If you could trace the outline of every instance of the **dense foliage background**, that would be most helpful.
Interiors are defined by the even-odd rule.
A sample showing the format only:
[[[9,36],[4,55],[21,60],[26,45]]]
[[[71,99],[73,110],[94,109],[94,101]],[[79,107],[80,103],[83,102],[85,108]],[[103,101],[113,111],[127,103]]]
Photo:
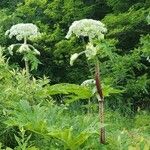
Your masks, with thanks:
[[[66,97],[63,95],[74,93],[71,97],[73,103],[77,99],[86,99],[91,96],[86,89],[81,89],[76,85],[72,85],[68,84],[68,88],[63,84],[61,86],[57,83],[68,83],[80,84],[85,80],[93,77],[94,65],[90,62],[83,61],[79,58],[73,67],[69,65],[69,59],[71,54],[82,51],[85,48],[86,38],[82,38],[78,39],[74,37],[66,41],[65,36],[69,27],[73,21],[85,18],[90,18],[100,20],[105,23],[108,29],[105,43],[100,46],[103,51],[99,56],[100,65],[103,84],[120,90],[123,92],[106,97],[106,106],[109,110],[107,118],[107,123],[118,119],[121,123],[113,127],[113,130],[118,130],[116,133],[110,131],[109,137],[118,136],[118,143],[112,138],[109,139],[109,142],[118,145],[125,142],[126,136],[130,139],[132,137],[126,129],[122,132],[120,132],[123,122],[128,122],[127,129],[142,127],[133,135],[137,144],[144,136],[148,137],[147,132],[149,128],[149,116],[148,112],[150,103],[150,27],[148,24],[148,16],[150,12],[150,0],[58,0],[1,0],[0,5],[0,44],[3,50],[0,60],[0,107],[2,116],[0,121],[5,121],[10,114],[14,117],[7,122],[8,128],[1,122],[1,140],[5,146],[14,147],[17,145],[18,141],[9,143],[14,134],[19,137],[23,136],[18,134],[18,125],[22,134],[24,132],[21,127],[25,126],[29,136],[31,131],[34,135],[30,138],[37,139],[30,145],[36,145],[39,149],[60,149],[58,145],[62,146],[65,139],[58,140],[60,136],[58,133],[63,127],[67,129],[63,131],[65,135],[76,132],[74,140],[68,143],[63,147],[71,149],[72,145],[78,141],[76,136],[86,129],[91,132],[87,132],[83,142],[92,134],[96,137],[94,131],[86,128],[94,127],[90,123],[97,119],[90,117],[88,121],[83,114],[88,106],[83,107],[87,102],[76,102],[68,107],[64,106],[57,106],[53,107],[52,98],[59,105]],[[39,57],[40,63],[37,69],[31,72],[32,78],[29,84],[22,70],[25,66],[21,55],[15,54],[12,58],[7,49],[8,46],[16,42],[15,38],[10,40],[5,35],[5,33],[13,24],[22,23],[35,23],[39,28],[41,36],[29,42],[41,52]],[[19,116],[19,112],[26,114],[25,110],[29,110],[27,119],[30,123],[26,126],[26,120],[21,121],[23,116]],[[66,115],[66,109],[74,110],[78,108],[73,114],[76,116],[73,120],[71,115]],[[34,110],[41,121],[37,123],[34,119],[28,116],[34,117]],[[134,135],[141,131],[145,132],[145,136],[141,135],[138,138]],[[49,107],[52,107],[51,113],[47,109],[45,100],[49,102]],[[57,139],[54,143],[51,138],[45,138],[48,140],[42,140],[49,135]],[[49,120],[54,120],[53,124],[49,121],[48,124],[42,122],[45,118]],[[130,117],[137,116],[133,119],[122,118],[121,115]],[[42,129],[37,127],[33,127],[33,123],[37,125],[41,123]],[[115,114],[114,120],[111,118],[116,110],[121,114]],[[46,148],[39,143],[40,140],[45,142]],[[116,148],[107,144],[106,149]],[[47,146],[49,142],[53,144],[50,148]],[[90,145],[86,144],[85,149],[89,149]],[[62,125],[62,122],[68,122],[68,125]],[[75,125],[78,122],[73,131],[71,126]],[[147,138],[141,142],[148,143]],[[35,133],[43,135],[39,138]],[[93,110],[96,102],[91,106]],[[54,127],[52,132],[50,126]],[[85,120],[84,124],[80,120]],[[21,143],[26,143],[29,141],[24,141]],[[74,145],[74,149],[79,149]],[[136,111],[140,111],[138,115]],[[55,84],[54,88],[51,85]],[[15,112],[10,112],[15,109]],[[94,140],[92,145],[95,145]],[[29,103],[33,105],[31,107]],[[121,148],[125,149],[126,147]]]

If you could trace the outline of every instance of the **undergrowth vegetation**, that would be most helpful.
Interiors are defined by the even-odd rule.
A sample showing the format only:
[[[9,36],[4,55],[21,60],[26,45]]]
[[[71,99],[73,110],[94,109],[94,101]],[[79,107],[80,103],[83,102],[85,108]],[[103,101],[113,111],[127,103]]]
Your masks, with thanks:
[[[61,84],[51,85],[49,80],[45,77],[40,79],[36,79],[33,77],[27,78],[25,70],[13,70],[9,65],[3,54],[3,50],[1,47],[0,68],[1,77],[0,84],[0,98],[1,104],[0,108],[1,118],[0,126],[1,136],[1,149],[27,150],[46,149],[69,149],[73,150],[80,149],[110,149],[114,150],[127,149],[135,150],[139,149],[148,150],[150,145],[149,144],[150,139],[149,136],[150,128],[149,123],[150,117],[148,113],[144,111],[139,111],[136,116],[127,118],[119,114],[117,111],[107,110],[106,115],[105,124],[101,124],[100,127],[106,127],[106,132],[107,142],[105,145],[99,144],[98,138],[99,136],[99,119],[97,111],[98,109],[98,105],[91,93],[90,89],[79,85],[69,84]],[[88,111],[89,107],[82,107],[90,105],[86,99],[91,98],[90,114]],[[56,103],[55,99],[61,99],[61,101]],[[81,101],[76,101],[80,99],[84,99]]]

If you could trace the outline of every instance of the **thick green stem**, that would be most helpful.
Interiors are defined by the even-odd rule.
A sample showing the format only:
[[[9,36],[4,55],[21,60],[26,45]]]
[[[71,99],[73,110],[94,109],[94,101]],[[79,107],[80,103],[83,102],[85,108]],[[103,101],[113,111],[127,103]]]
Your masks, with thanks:
[[[29,76],[29,64],[27,58],[23,59],[25,60],[25,64],[26,74],[28,78]]]
[[[91,106],[90,108],[91,102],[89,97],[88,104],[88,114],[90,114],[91,110]]]
[[[24,40],[24,44],[27,44],[27,39],[25,35]]]
[[[102,89],[100,76],[99,63],[98,59],[96,60],[95,69],[95,74],[96,86],[98,95],[97,96],[99,104],[99,112],[100,122],[100,126],[104,124],[104,98]],[[101,128],[100,129],[100,143],[104,144],[105,142],[105,128],[103,127]]]
[[[26,74],[28,78],[29,76],[29,66],[28,59],[26,57],[24,58],[25,64]],[[24,44],[27,44],[27,39],[25,35],[24,40]]]

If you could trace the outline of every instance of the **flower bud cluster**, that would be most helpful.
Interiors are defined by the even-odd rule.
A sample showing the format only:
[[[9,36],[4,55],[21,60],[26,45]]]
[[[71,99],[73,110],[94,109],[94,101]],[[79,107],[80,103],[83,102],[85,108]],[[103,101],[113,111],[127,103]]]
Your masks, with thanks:
[[[95,55],[96,56],[98,49],[95,45],[94,47],[93,44],[89,42],[86,46],[85,54],[88,60],[92,59],[92,57],[93,59]]]
[[[14,47],[18,46],[16,47],[20,46],[19,47],[17,51],[19,53],[27,53],[33,51],[34,54],[36,55],[40,55],[40,52],[31,45],[29,44],[21,44],[17,43],[19,44],[13,44],[8,47],[8,49],[10,54],[13,55],[13,51]]]
[[[81,85],[82,86],[95,86],[96,82],[94,79],[87,79],[89,80],[85,80]]]

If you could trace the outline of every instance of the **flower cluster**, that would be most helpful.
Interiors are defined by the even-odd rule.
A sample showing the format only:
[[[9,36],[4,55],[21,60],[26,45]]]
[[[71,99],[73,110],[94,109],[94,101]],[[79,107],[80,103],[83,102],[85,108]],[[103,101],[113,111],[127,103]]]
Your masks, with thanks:
[[[96,85],[95,87],[96,81],[93,79],[87,79],[89,80],[85,80],[81,85],[81,86],[85,86],[90,88],[93,95],[95,94],[97,90],[96,89]]]
[[[9,38],[13,38],[11,37],[16,36],[16,39],[19,41],[25,38],[27,38],[31,36],[35,36],[38,35],[38,30],[37,26],[31,23],[25,23],[27,24],[21,23],[19,24],[14,25],[10,28],[11,29],[6,31],[5,35],[9,35]]]
[[[18,50],[16,51],[19,53],[27,53],[32,51],[33,49],[33,53],[36,55],[40,55],[40,52],[31,45],[29,44],[13,44],[9,46],[8,49],[10,54],[13,55],[13,50],[16,45],[18,47],[19,46]]]
[[[71,55],[70,60],[70,65],[73,66],[74,61],[81,55],[85,53],[86,56],[88,60],[95,58],[93,57],[96,56],[98,49],[95,45],[95,48],[92,43],[89,42],[86,46],[86,50],[79,53],[73,53],[75,54]]]
[[[94,79],[87,79],[89,80],[85,80],[81,85],[82,86],[95,86],[96,82]]]
[[[89,42],[86,46],[85,54],[88,60],[92,59],[92,57],[93,59],[95,55],[96,56],[98,49],[95,45],[95,48],[92,43]]]
[[[104,38],[104,33],[108,32],[107,31],[107,30],[104,24],[99,21],[91,19],[81,19],[83,20],[75,21],[74,21],[70,27],[68,32],[66,36],[67,39],[71,37],[72,34],[74,34],[78,37],[81,36],[85,36],[83,37],[87,36],[89,37],[89,41],[90,41],[95,38],[102,39]]]
[[[10,45],[8,49],[11,55],[13,55],[13,51],[12,51],[16,45],[18,47],[19,45],[19,50],[18,48],[17,52],[22,53],[30,52],[32,49],[35,55],[40,55],[40,52],[31,45],[29,44],[27,44],[27,39],[33,36],[37,36],[38,34],[38,30],[37,26],[31,23],[27,23],[25,24],[21,23],[19,24],[14,25],[9,29],[11,30],[7,30],[5,34],[6,35],[8,35],[11,39],[14,36],[16,36],[16,39],[19,41],[23,39],[24,39],[24,43],[23,44],[19,43]]]

